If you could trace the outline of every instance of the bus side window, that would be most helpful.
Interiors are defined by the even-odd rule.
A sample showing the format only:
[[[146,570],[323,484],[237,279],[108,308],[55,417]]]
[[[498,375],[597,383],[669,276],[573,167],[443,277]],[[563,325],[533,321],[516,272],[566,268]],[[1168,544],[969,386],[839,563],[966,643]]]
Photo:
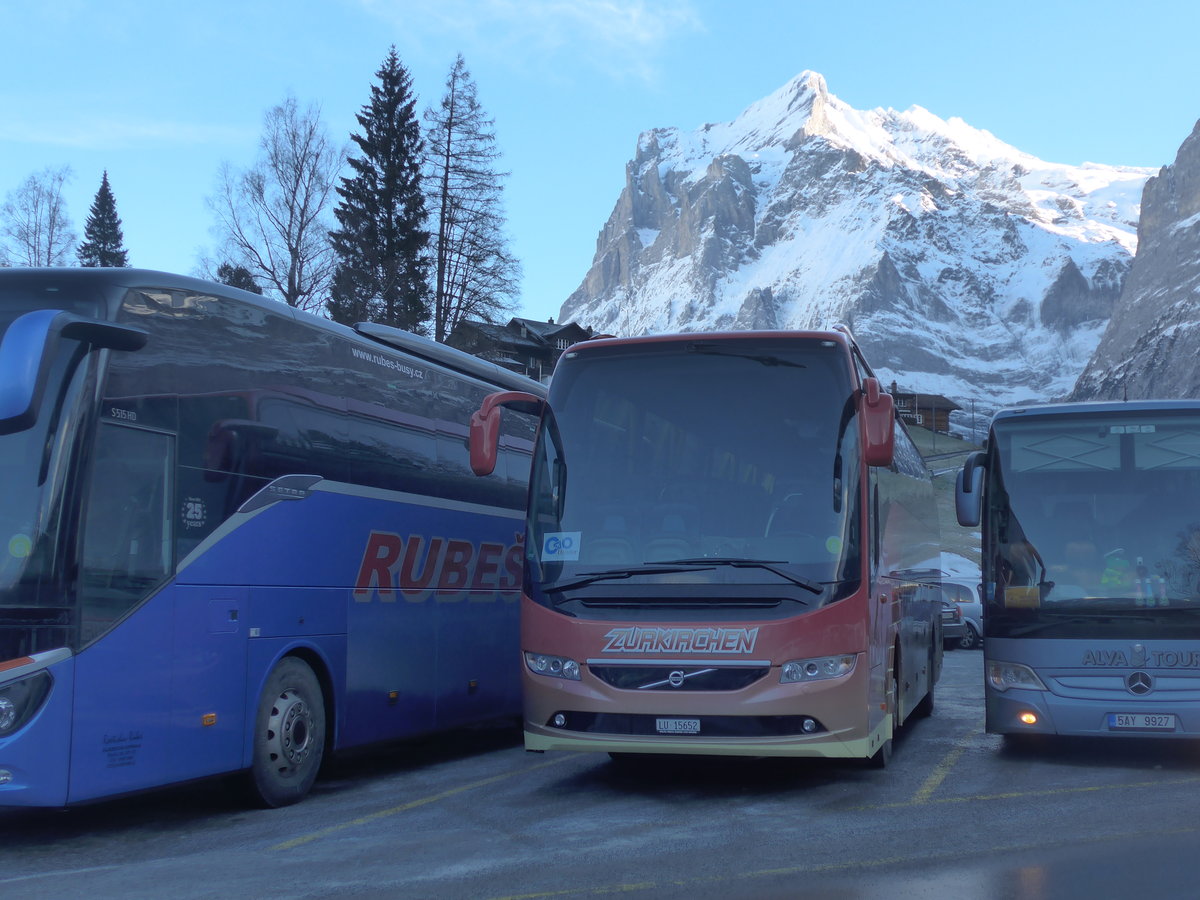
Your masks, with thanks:
[[[173,571],[171,522],[173,437],[162,433],[104,423],[98,431],[82,541],[82,565],[80,613],[80,646],[99,636],[147,596]]]

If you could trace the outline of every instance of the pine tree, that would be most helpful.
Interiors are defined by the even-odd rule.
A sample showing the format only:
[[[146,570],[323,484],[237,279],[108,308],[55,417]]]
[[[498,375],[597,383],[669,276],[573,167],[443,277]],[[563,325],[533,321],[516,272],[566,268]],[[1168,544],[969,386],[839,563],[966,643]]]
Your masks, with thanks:
[[[501,203],[504,173],[496,171],[495,164],[499,157],[493,126],[478,101],[476,87],[460,53],[451,69],[440,108],[425,112],[429,145],[426,184],[430,186],[430,208],[435,211],[438,226],[434,239],[434,338],[443,342],[465,317],[493,322],[512,310],[519,287],[520,263],[510,254],[503,232],[505,221]]]
[[[115,200],[105,171],[85,224],[83,242],[76,251],[81,267],[127,267],[127,251],[123,246],[124,241],[120,218],[117,214]]]
[[[228,262],[224,262],[217,267],[215,278],[221,283],[263,296],[263,289],[256,281],[252,273],[244,266]]]
[[[328,309],[333,320],[349,324],[359,321],[379,322],[423,334],[430,316],[426,252],[430,236],[425,226],[427,216],[421,184],[422,139],[415,111],[416,99],[411,90],[411,76],[401,63],[393,46],[377,74],[370,100],[356,118],[363,131],[350,136],[361,152],[347,160],[353,174],[343,179],[338,189],[341,200],[334,214],[340,227],[329,235],[338,261],[333,279]]]

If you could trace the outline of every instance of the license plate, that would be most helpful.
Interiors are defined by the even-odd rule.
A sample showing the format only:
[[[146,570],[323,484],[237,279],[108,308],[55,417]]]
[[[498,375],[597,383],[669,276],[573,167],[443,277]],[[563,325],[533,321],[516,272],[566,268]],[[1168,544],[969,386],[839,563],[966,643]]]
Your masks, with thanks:
[[[1108,730],[1113,731],[1174,731],[1176,727],[1176,716],[1172,714],[1120,713],[1110,713],[1108,717]]]
[[[700,719],[660,718],[656,718],[656,729],[659,734],[700,734]]]

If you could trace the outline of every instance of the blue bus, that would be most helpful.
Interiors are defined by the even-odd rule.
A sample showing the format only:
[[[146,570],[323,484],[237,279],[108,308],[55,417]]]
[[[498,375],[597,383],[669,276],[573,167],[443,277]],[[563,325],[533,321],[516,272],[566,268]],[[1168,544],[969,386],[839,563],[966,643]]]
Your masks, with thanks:
[[[134,269],[0,269],[0,806],[62,806],[224,773],[243,773],[257,803],[277,807],[303,798],[329,752],[520,714],[518,626],[524,508],[536,420],[519,414],[506,419],[501,466],[487,479],[474,477],[469,465],[468,419],[485,396],[499,389],[543,393],[538,382],[412,334],[370,323],[347,328],[237,289],[179,276]]]
[[[1200,402],[1194,400],[1059,404],[1003,410],[993,418],[985,452],[971,455],[958,475],[956,498],[959,524],[981,530],[986,730],[1019,740],[1026,735],[1200,737]]]

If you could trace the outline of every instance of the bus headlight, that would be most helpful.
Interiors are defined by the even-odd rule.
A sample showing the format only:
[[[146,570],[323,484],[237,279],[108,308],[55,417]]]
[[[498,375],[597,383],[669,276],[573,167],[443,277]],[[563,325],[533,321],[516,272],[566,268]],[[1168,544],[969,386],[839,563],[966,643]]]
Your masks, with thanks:
[[[525,651],[524,655],[527,666],[534,673],[545,676],[563,678],[569,680],[580,680],[580,667],[577,661],[569,658],[545,654],[541,654]]]
[[[782,664],[780,682],[787,683],[806,682],[836,678],[850,674],[854,670],[857,657],[854,653],[842,655],[790,661]]]
[[[0,686],[0,737],[5,737],[22,728],[37,711],[49,694],[52,680],[48,672],[40,671],[31,676]]]
[[[1031,690],[1048,690],[1041,680],[1031,668],[1022,664],[993,661],[989,661],[987,665],[987,681],[993,689],[1003,692],[1011,688]]]

